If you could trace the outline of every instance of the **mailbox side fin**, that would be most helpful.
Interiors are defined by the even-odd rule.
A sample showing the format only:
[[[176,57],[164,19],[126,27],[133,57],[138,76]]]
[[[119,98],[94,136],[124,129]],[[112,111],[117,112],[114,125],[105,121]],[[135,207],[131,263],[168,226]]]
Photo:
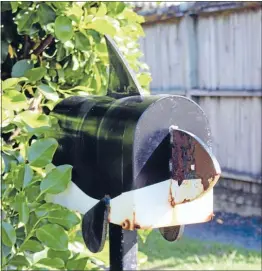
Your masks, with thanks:
[[[87,248],[92,252],[95,253],[102,251],[102,250],[104,246],[107,234],[108,226],[109,211],[110,211],[109,201],[108,197],[105,197],[105,198],[101,200],[94,206],[89,210],[86,213],[83,218],[82,223],[82,235]]]
[[[114,98],[121,98],[130,96],[141,95],[142,93],[142,89],[134,73],[125,59],[117,47],[114,41],[109,36],[105,35],[105,39],[106,41],[109,58],[109,82],[108,86],[107,95]]]

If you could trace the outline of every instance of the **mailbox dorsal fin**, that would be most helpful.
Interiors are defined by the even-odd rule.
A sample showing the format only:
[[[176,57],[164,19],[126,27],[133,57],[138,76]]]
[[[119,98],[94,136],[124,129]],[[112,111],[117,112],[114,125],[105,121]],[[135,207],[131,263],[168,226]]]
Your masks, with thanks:
[[[142,93],[142,89],[134,73],[116,45],[114,41],[109,36],[105,35],[105,39],[106,41],[109,58],[109,82],[108,86],[107,95],[114,98],[121,98],[130,96],[141,95]]]

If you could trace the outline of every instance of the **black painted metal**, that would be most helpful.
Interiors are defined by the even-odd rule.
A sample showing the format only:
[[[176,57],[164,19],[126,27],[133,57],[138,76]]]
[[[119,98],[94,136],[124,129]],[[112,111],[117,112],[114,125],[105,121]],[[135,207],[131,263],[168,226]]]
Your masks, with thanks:
[[[137,270],[137,230],[133,231],[125,230],[120,226],[110,223],[109,228],[110,260],[110,271],[134,270]]]
[[[109,206],[109,202],[106,197],[100,201],[84,215],[82,222],[82,235],[85,243],[87,247],[91,252],[96,253],[102,251],[102,250],[104,246],[107,234],[108,226]]]

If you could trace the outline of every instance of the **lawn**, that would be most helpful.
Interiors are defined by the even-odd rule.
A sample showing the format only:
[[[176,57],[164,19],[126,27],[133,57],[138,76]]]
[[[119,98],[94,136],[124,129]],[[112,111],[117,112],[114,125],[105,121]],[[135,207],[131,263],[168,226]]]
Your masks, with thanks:
[[[261,270],[261,256],[259,252],[247,250],[213,242],[194,240],[183,237],[178,242],[170,243],[164,240],[158,231],[152,231],[149,235],[145,243],[139,240],[139,253],[138,257],[139,261],[139,269],[142,270]],[[109,251],[108,242],[107,242],[103,251],[93,255],[103,262],[107,267],[109,263],[108,259]],[[86,253],[90,255],[90,251]]]

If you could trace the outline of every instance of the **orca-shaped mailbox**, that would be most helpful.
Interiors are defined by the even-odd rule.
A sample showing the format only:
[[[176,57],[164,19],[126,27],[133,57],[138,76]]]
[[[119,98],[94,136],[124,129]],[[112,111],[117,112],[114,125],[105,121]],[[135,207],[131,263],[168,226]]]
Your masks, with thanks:
[[[136,229],[142,229],[159,228],[161,233],[166,240],[175,241],[182,233],[183,225],[209,221],[213,214],[213,188],[221,174],[219,165],[211,150],[211,136],[207,118],[201,108],[194,102],[186,97],[174,95],[143,95],[140,86],[131,70],[111,38],[105,37],[109,55],[109,80],[107,96],[96,96],[74,97],[68,98],[59,103],[53,110],[52,115],[58,117],[60,130],[56,131],[59,146],[54,158],[54,165],[71,164],[73,168],[72,181],[66,191],[53,197],[53,201],[83,214],[82,229],[84,241],[91,252],[100,252],[106,239],[107,225],[110,222],[110,258],[112,270],[136,269],[136,259],[129,255],[134,255],[136,248]]]

